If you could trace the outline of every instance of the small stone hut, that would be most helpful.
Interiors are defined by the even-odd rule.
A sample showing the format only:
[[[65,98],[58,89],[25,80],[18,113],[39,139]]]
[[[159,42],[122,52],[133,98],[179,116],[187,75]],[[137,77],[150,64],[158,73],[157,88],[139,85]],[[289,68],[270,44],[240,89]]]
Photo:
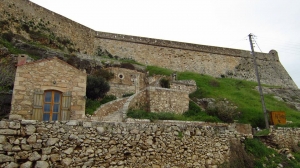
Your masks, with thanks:
[[[70,120],[68,119],[80,119],[84,117],[85,113],[85,105],[86,89],[87,75],[85,71],[81,71],[56,57],[40,60],[33,62],[26,63],[21,56],[18,61],[11,106],[10,119],[27,119],[43,121]]]

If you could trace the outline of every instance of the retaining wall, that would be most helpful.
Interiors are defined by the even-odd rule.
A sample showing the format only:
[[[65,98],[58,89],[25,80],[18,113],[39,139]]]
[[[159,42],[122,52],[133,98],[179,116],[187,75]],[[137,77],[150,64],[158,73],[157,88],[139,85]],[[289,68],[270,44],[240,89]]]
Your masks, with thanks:
[[[196,122],[146,123],[118,123],[69,121],[63,122],[38,122],[31,120],[23,120],[21,121],[0,121],[0,166],[25,166],[29,167],[33,166],[44,167],[112,167],[116,166],[127,167],[214,167],[228,160],[230,153],[230,140],[240,140],[240,138],[247,136],[251,136],[251,134],[242,134],[236,131],[236,125],[218,124],[214,124],[210,125],[206,123]]]

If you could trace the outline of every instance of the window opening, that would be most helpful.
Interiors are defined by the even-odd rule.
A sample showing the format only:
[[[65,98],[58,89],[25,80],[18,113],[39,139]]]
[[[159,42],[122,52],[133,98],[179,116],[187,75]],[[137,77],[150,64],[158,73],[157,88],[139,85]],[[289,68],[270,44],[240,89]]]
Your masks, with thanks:
[[[60,118],[59,117],[61,106],[61,93],[57,91],[46,91],[44,95],[44,99],[43,116],[43,121],[56,121]]]

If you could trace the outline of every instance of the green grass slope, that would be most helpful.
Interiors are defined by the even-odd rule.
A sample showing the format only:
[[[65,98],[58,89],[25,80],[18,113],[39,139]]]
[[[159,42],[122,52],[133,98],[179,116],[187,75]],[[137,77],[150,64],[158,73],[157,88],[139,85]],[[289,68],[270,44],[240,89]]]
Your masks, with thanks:
[[[198,88],[196,92],[190,94],[190,99],[201,98],[213,98],[217,100],[220,100],[225,98],[236,105],[240,114],[236,119],[241,123],[250,123],[254,127],[265,128],[264,117],[259,92],[255,88],[257,85],[257,83],[248,81],[229,78],[214,78],[210,76],[204,75],[199,74],[191,72],[178,72],[177,75],[178,80],[195,80]],[[284,102],[276,100],[272,95],[264,95],[265,103],[266,107],[268,111],[282,111],[286,112],[286,119],[293,122],[293,125],[300,125],[300,112],[294,109],[289,106]],[[171,74],[170,70],[152,66],[147,68],[150,74],[160,74],[167,75]],[[272,87],[270,86],[263,86],[266,87]]]

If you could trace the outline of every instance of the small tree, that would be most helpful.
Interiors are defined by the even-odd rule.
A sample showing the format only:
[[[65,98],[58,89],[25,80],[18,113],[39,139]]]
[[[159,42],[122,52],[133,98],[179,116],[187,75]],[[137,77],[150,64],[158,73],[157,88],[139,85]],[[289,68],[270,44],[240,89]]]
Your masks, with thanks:
[[[108,83],[104,78],[97,76],[93,76],[89,75],[87,78],[87,83],[86,94],[88,98],[94,100],[99,98],[103,98],[105,95],[110,89],[110,87]]]
[[[0,90],[8,90],[13,88],[14,81],[15,77],[15,70],[12,58],[6,57],[8,58],[2,58],[0,61]]]

